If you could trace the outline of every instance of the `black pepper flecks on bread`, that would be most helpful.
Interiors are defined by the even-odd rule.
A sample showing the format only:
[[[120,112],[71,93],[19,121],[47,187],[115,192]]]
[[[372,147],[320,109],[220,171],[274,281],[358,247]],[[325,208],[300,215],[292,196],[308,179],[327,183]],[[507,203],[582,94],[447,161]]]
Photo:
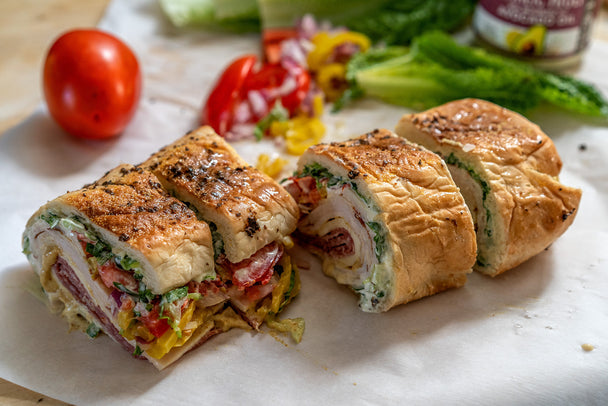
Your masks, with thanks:
[[[419,146],[410,143],[386,130],[377,130],[346,142],[322,144],[311,147],[299,158],[297,174],[284,184],[297,200],[303,213],[298,225],[297,238],[322,258],[324,272],[342,284],[350,286],[359,296],[359,305],[363,311],[377,312],[451,288],[462,286],[475,261],[476,245],[472,218],[446,166],[439,156]]]
[[[195,213],[184,204],[167,193],[153,173],[128,165],[122,165],[109,172],[96,182],[57,198],[41,207],[28,221],[23,237],[24,251],[33,268],[38,274],[52,310],[63,315],[73,328],[83,330],[93,337],[101,330],[134,355],[146,358],[161,370],[204,339],[221,331],[213,325],[214,312],[223,310],[222,306],[212,309],[199,308],[186,296],[189,284],[201,284],[206,279],[215,279],[211,232],[207,224],[197,219]],[[181,305],[188,307],[168,310],[175,303],[171,300],[166,304],[165,317],[174,323],[175,329],[168,329],[163,339],[142,328],[148,312],[157,311],[162,298],[170,292]],[[224,298],[218,297],[214,304],[223,302]]]
[[[232,147],[209,127],[205,126],[193,131],[151,156],[143,165],[156,175],[167,190],[196,209],[201,217],[216,226],[219,233],[223,238],[224,250],[229,261],[236,262],[246,259],[268,244],[274,241],[282,242],[284,238],[294,231],[299,213],[295,201],[275,180],[255,168],[242,159]]]
[[[475,99],[465,99],[446,104],[417,114],[404,115],[395,130],[398,135],[423,146],[441,155],[447,163],[454,179],[460,188],[474,217],[477,230],[478,255],[476,269],[493,277],[518,265],[545,249],[572,224],[580,203],[581,190],[561,184],[558,179],[562,163],[554,144],[548,136],[535,124],[518,114],[489,102]]]

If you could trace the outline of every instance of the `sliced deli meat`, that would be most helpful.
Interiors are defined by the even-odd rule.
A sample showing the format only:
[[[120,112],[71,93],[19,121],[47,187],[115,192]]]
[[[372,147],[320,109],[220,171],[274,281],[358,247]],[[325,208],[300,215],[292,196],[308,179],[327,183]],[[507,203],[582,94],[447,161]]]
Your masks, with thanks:
[[[94,183],[59,197],[40,208],[28,222],[23,237],[24,251],[40,279],[52,309],[66,317],[72,328],[83,330],[93,337],[102,330],[134,355],[147,359],[161,370],[212,333],[221,332],[215,326],[214,317],[224,310],[222,304],[212,308],[198,307],[196,301],[200,295],[189,295],[188,283],[201,284],[216,277],[214,266],[211,234],[207,224],[198,220],[188,207],[164,191],[158,181],[151,173],[129,165],[121,165]],[[150,317],[151,310],[160,307],[164,310],[163,316]]]
[[[266,319],[279,326],[281,322],[275,317],[299,291],[299,275],[286,254],[282,243],[289,241],[288,232],[275,234],[241,261],[230,262],[222,250],[223,242],[214,223],[205,222],[197,212],[164,189],[161,181],[148,168],[124,164],[108,172],[99,180],[76,191],[66,193],[41,207],[29,220],[23,235],[23,249],[34,270],[38,273],[51,310],[65,316],[72,329],[82,330],[92,337],[104,332],[135,357],[146,359],[159,369],[163,369],[212,336],[236,327],[248,329],[258,328]],[[243,212],[255,219],[253,211],[242,205]],[[230,188],[230,180],[223,179],[225,187],[218,183],[217,188]]]

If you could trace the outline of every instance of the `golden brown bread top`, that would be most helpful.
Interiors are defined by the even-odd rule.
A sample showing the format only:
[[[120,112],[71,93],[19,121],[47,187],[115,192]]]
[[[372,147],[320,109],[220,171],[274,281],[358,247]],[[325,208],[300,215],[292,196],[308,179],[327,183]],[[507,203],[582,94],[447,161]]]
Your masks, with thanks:
[[[467,203],[475,209],[478,225],[483,224],[484,229],[478,232],[479,258],[477,268],[482,272],[494,276],[514,267],[545,249],[571,225],[580,202],[581,190],[561,184],[557,178],[562,164],[554,143],[536,125],[520,115],[486,101],[471,99],[466,99],[449,103],[421,113],[404,115],[396,127],[397,134],[443,155],[447,161],[453,163],[452,171],[462,190],[471,191]],[[475,172],[478,178],[461,175],[464,170]]]
[[[335,162],[348,170],[348,176],[352,181],[362,177],[367,184],[372,181],[389,182],[396,177],[407,179],[414,184],[419,185],[428,183],[431,179],[436,177],[436,172],[444,172],[442,159],[435,154],[419,146],[410,143],[386,129],[376,129],[357,138],[342,142],[334,142],[326,144],[320,144],[310,147],[308,154],[312,153]]]
[[[387,231],[386,239],[392,257],[383,259],[391,268],[393,289],[386,297],[382,310],[453,287],[462,286],[476,259],[476,245],[473,221],[458,188],[453,181],[447,167],[441,158],[423,147],[413,144],[385,129],[377,129],[349,141],[317,145],[309,148],[300,159],[297,167],[301,170],[307,165],[317,163],[329,170],[332,174],[350,178],[357,186],[357,191],[372,201],[379,213],[372,219],[383,224]]]
[[[208,126],[204,126],[188,134],[153,155],[142,165],[154,173],[168,190],[179,198],[193,205],[204,219],[214,223],[223,237],[228,258],[233,262],[248,257],[263,246],[273,241],[280,240],[295,230],[299,212],[296,202],[275,180],[244,161],[228,143]]]
[[[412,131],[411,126],[431,137],[439,144],[447,142],[455,142],[464,146],[468,144],[475,148],[468,152],[481,156],[485,160],[514,166],[524,160],[535,169],[556,177],[561,170],[562,162],[552,141],[539,127],[519,114],[489,102],[477,99],[462,99],[420,113],[405,115],[400,121],[397,127],[397,133],[406,138]]]
[[[198,130],[183,137],[174,143],[163,148],[145,163],[151,170],[160,174],[179,187],[187,189],[189,193],[200,199],[200,203],[215,210],[223,211],[225,215],[247,218],[251,215],[253,208],[243,202],[247,199],[258,201],[261,205],[277,196],[285,193],[274,181],[242,159],[224,139],[210,132]]]
[[[181,240],[186,236],[195,242],[199,242],[210,246],[211,237],[208,225],[197,220],[195,213],[184,204],[167,193],[154,175],[140,168],[129,165],[121,165],[105,175],[95,183],[87,185],[80,190],[68,193],[57,199],[78,210],[88,217],[91,222],[115,234],[122,241],[141,251],[145,256],[171,242]]]

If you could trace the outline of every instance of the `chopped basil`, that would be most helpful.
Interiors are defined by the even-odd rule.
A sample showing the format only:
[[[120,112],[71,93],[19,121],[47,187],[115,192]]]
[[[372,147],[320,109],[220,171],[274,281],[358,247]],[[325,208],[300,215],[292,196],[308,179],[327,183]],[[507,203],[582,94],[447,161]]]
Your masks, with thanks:
[[[47,214],[43,214],[39,217],[48,224],[49,224],[50,229],[56,227],[59,222],[60,218],[59,216],[53,213],[49,212]]]
[[[95,323],[90,323],[87,328],[86,331],[86,333],[89,337],[94,338],[95,338],[100,334],[101,330]]]
[[[212,237],[213,246],[214,252],[214,259],[217,260],[217,259],[224,251],[224,244],[222,236],[217,230],[217,226],[214,223],[210,222],[209,225]]]
[[[467,165],[461,161],[452,153],[446,158],[446,164],[454,165],[461,169],[467,171],[473,180],[480,186],[482,193],[482,205],[486,212],[486,226],[484,230],[485,234],[491,239],[493,232],[490,226],[491,213],[490,209],[486,205],[486,197],[491,193],[491,188],[487,181],[482,178],[471,166]]]
[[[113,285],[120,291],[128,294],[132,296],[139,296],[138,293],[135,292],[129,289],[119,282],[113,282]]]
[[[373,239],[375,244],[375,249],[376,257],[380,263],[381,258],[385,251],[386,247],[386,235],[384,229],[380,223],[376,222],[368,222],[367,225],[374,233]]]
[[[134,356],[138,356],[142,354],[143,352],[143,350],[138,346],[140,345],[136,345],[135,349],[133,353]]]
[[[301,177],[311,176],[315,179],[317,188],[322,189],[326,187],[331,187],[337,185],[348,185],[355,194],[364,202],[369,205],[370,203],[369,199],[360,192],[356,183],[354,182],[332,174],[329,170],[318,163],[313,163],[305,166],[300,174],[296,174],[296,176]]]

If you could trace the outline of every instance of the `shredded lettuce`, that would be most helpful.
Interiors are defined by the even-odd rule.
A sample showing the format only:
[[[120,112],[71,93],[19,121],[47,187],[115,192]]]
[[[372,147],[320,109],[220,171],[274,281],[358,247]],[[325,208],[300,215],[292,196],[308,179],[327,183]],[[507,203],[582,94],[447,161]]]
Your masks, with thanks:
[[[39,215],[41,216],[39,217],[48,224],[50,228],[54,228],[58,225],[60,218],[59,216],[51,212],[47,212],[49,213]]]
[[[267,317],[265,320],[269,328],[281,332],[290,334],[292,338],[296,343],[300,343],[302,339],[305,329],[305,322],[303,318],[291,318],[279,320],[274,317]]]
[[[87,326],[86,333],[90,338],[95,338],[100,334],[101,330],[95,323],[91,323]]]
[[[348,185],[359,198],[369,206],[371,204],[368,198],[359,191],[356,183],[339,176],[332,174],[329,170],[316,162],[305,166],[301,172],[294,175],[299,177],[312,176],[316,181],[316,185],[318,189],[323,189],[327,187],[331,187],[337,185]]]

